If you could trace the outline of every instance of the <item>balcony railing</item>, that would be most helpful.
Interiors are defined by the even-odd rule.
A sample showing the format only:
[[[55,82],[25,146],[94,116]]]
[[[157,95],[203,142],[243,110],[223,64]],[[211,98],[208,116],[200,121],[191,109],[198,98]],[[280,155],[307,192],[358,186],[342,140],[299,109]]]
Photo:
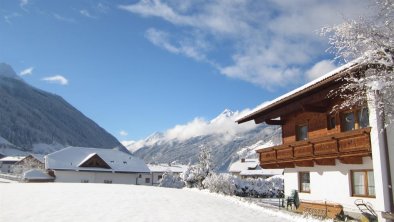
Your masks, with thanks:
[[[371,155],[370,128],[361,129],[329,135],[317,138],[301,141],[294,142],[259,150],[257,151],[260,155],[260,163],[263,168],[283,168],[294,167],[295,165],[302,166],[313,166],[314,162],[320,165],[331,165],[335,164],[335,159],[338,158],[344,163],[348,163],[346,160],[352,159],[351,163],[358,163],[361,157]]]

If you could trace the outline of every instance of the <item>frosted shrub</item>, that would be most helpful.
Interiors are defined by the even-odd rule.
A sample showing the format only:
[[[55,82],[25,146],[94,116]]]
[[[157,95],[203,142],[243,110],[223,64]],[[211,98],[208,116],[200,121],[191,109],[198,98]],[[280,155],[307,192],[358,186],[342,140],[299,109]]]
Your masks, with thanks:
[[[282,176],[276,176],[266,179],[250,179],[240,180],[238,184],[236,184],[236,187],[235,194],[239,196],[261,197],[265,198],[266,197],[281,197],[283,194],[283,180]]]
[[[172,173],[173,172],[166,172],[163,176],[163,177],[160,181],[159,187],[177,188],[179,189],[184,187],[185,185],[185,183],[180,176],[177,175]]]
[[[228,195],[234,195],[235,193],[236,187],[236,183],[238,183],[238,178],[235,177],[228,174],[219,174],[211,173],[203,182],[204,187],[210,191],[210,192],[214,192],[223,194]]]
[[[203,182],[204,187],[211,192],[221,193],[227,195],[234,195],[246,197],[260,197],[264,198],[269,197],[283,197],[283,176],[276,176],[266,179],[240,179],[237,177],[227,174],[210,174]]]

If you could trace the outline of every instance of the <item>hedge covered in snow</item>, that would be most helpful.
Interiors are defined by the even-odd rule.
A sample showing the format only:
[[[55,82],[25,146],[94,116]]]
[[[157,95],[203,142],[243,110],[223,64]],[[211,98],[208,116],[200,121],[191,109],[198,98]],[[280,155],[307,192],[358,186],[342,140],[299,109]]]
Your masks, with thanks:
[[[219,174],[211,173],[203,182],[204,188],[212,192],[220,193],[228,195],[246,196],[253,197],[283,197],[283,176],[276,176],[266,179],[246,179],[244,180],[229,174]]]

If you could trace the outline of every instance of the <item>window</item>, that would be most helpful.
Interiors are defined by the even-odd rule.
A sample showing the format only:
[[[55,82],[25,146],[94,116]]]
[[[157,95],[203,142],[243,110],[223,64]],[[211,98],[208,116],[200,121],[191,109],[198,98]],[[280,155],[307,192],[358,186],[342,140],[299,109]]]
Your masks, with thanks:
[[[369,126],[369,113],[367,108],[363,106],[363,108],[347,112],[342,114],[341,119],[341,130],[344,132],[367,127]]]
[[[145,183],[150,183],[150,178],[145,178]]]
[[[142,176],[143,175],[139,174],[138,178],[142,178]]]
[[[300,192],[309,193],[310,193],[310,173],[308,172],[299,172],[299,188]]]
[[[336,128],[336,120],[335,115],[330,115],[328,116],[327,117],[327,129],[330,130]]]
[[[308,125],[306,124],[301,124],[296,126],[296,141],[299,141],[308,139]]]
[[[342,116],[342,131],[344,131],[344,132],[353,130],[357,127],[355,127],[355,123],[354,112],[347,112],[349,113],[344,113]]]
[[[358,118],[359,126],[360,128],[364,128],[369,126],[369,113],[367,108],[365,107],[361,109],[358,112]]]
[[[158,180],[161,180],[163,176],[162,175],[158,175]]]
[[[374,179],[373,170],[354,170],[356,171],[351,171],[351,178],[352,192],[352,196],[373,197],[375,197],[375,190]]]
[[[108,184],[112,184],[112,180],[104,180],[104,183]]]

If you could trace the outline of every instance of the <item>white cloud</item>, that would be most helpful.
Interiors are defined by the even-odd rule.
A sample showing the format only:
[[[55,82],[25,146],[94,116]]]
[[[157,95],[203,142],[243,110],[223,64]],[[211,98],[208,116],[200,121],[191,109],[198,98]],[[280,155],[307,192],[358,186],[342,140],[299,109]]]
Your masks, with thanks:
[[[21,0],[19,1],[20,3],[19,4],[21,8],[22,6],[22,8],[29,4],[29,0]]]
[[[127,136],[128,134],[128,132],[124,130],[121,130],[119,133],[120,136]]]
[[[83,9],[84,10],[80,10],[79,13],[84,16],[88,18],[97,19],[97,17],[90,14],[91,13],[87,10]]]
[[[67,85],[68,83],[68,81],[64,76],[60,75],[56,75],[54,76],[46,77],[41,80],[46,81],[50,83],[58,84],[63,85]]]
[[[105,5],[107,4],[102,3],[98,3],[96,7],[96,10],[101,13],[104,14],[108,13],[109,9],[109,6]]]
[[[337,68],[330,60],[323,60],[317,63],[311,68],[306,72],[308,80],[313,80]]]
[[[3,16],[4,21],[8,23],[8,24],[12,24],[12,21],[14,18],[21,17],[21,14],[14,12],[15,13],[8,14]]]
[[[155,45],[160,47],[172,53],[179,54],[192,58],[199,61],[206,59],[203,51],[207,48],[206,44],[202,41],[191,42],[189,41],[183,41],[172,43],[170,39],[170,35],[169,33],[152,28],[151,28],[146,31],[145,35],[148,40]]]
[[[77,21],[73,18],[65,17],[55,13],[53,15],[55,19],[59,20],[59,21],[71,23],[75,23]]]
[[[202,118],[198,117],[189,122],[185,124],[177,125],[174,127],[165,131],[164,136],[167,140],[174,139],[180,140],[184,140],[189,139],[193,137],[201,136],[213,134],[221,134],[229,136],[231,138],[237,134],[250,130],[257,126],[252,122],[245,123],[240,125],[235,122],[238,118],[251,111],[248,109],[246,109],[242,111],[237,111],[233,113],[230,111],[226,111],[212,120],[208,121]]]
[[[141,16],[145,18],[152,17],[163,19],[177,28],[177,35],[170,35],[171,31],[150,28],[146,33],[147,39],[156,45],[172,53],[186,56],[199,61],[205,61],[215,65],[222,74],[232,78],[236,78],[256,84],[268,89],[278,86],[284,87],[290,84],[297,84],[305,79],[305,72],[317,58],[323,54],[327,46],[327,40],[320,38],[316,31],[324,26],[339,23],[344,17],[353,18],[367,12],[366,2],[354,0],[345,1],[337,0],[323,2],[316,0],[303,0],[292,2],[282,0],[254,1],[239,0],[235,1],[207,0],[200,0],[196,2],[191,0],[141,0],[135,4],[121,5],[119,8]],[[214,54],[221,51],[227,52],[230,60],[216,61]],[[200,47],[198,43],[205,47]]]
[[[27,68],[21,71],[20,74],[21,76],[32,75],[34,68],[35,67],[31,67]]]

